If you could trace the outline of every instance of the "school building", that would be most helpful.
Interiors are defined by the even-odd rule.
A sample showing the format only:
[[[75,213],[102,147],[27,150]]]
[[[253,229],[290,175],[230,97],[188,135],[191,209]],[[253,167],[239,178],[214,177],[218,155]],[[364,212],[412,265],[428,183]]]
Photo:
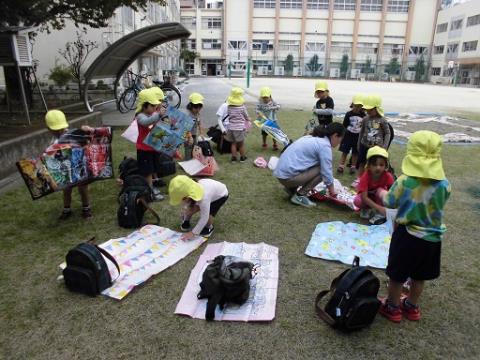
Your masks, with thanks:
[[[480,86],[480,47],[478,43],[480,39],[480,1],[474,0],[443,9],[439,12],[437,20],[435,35],[433,45],[433,49],[431,69],[431,81],[435,83],[444,83],[467,86]]]

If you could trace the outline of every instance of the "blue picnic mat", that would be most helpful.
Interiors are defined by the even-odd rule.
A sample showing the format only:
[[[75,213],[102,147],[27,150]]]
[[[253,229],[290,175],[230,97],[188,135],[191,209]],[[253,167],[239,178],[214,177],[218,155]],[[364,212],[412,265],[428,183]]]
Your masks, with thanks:
[[[319,223],[315,228],[305,252],[306,255],[313,257],[329,260],[339,261],[346,264],[352,264],[354,257],[359,255],[360,261],[360,265],[383,269],[386,268],[391,237],[389,231],[388,224],[366,226],[361,224],[351,223],[346,224],[340,221],[329,222]]]

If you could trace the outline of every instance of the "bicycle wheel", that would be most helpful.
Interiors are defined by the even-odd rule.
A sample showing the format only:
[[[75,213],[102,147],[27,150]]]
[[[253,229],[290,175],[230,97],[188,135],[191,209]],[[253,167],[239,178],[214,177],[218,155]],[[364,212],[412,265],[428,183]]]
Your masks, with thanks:
[[[123,104],[128,110],[132,110],[135,109],[135,104],[137,96],[137,93],[134,88],[130,88],[126,90],[122,96],[123,98]]]
[[[123,92],[119,98],[116,103],[117,104],[117,108],[120,113],[126,113],[130,111],[130,109],[125,106],[124,103],[124,98],[125,92]]]
[[[161,86],[161,88],[164,93],[165,97],[165,98],[169,105],[176,107],[174,108],[179,108],[181,104],[181,96],[180,92],[175,86],[171,85],[165,85]]]

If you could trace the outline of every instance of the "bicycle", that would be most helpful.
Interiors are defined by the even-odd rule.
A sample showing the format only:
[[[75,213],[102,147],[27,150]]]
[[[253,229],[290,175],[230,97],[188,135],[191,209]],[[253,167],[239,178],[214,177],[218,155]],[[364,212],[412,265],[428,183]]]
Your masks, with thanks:
[[[136,74],[129,70],[127,72],[130,85],[120,96],[117,101],[117,108],[121,113],[125,113],[131,110],[135,109],[136,100],[139,92],[145,88],[143,81],[149,77],[146,75]],[[166,78],[164,82],[157,81],[153,81],[154,85],[161,88],[165,95],[166,101],[175,108],[179,108],[181,103],[181,95],[179,90],[174,85],[170,83],[169,78]]]

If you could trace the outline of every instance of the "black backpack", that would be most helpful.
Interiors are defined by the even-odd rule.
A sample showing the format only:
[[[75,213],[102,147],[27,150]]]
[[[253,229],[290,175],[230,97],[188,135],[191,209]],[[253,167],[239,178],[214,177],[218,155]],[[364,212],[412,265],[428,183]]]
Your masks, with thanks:
[[[116,267],[120,276],[120,268],[114,258],[105,250],[91,243],[87,242],[78,245],[67,253],[66,260],[67,266],[63,271],[63,275],[66,286],[70,291],[82,293],[91,296],[95,296],[112,285],[112,280],[106,263],[102,254],[112,262]]]
[[[123,187],[118,197],[119,205],[117,216],[119,226],[126,228],[139,228],[142,224],[144,215],[146,210],[148,210],[153,214],[156,219],[156,224],[159,224],[160,220],[158,214],[147,204],[152,201],[152,191],[145,177],[138,174],[138,165],[135,159],[129,158],[125,158],[119,166],[120,173],[120,177],[123,181]]]
[[[214,154],[209,142],[210,141],[198,141],[197,144],[201,149],[204,156],[214,156]]]
[[[318,316],[330,325],[342,331],[347,332],[364,328],[372,323],[377,313],[380,306],[380,302],[377,298],[378,291],[380,286],[379,280],[370,270],[363,266],[359,266],[359,258],[355,257],[352,268],[345,271],[332,281],[330,289],[322,291],[317,295],[315,302],[316,311]],[[330,292],[331,296],[324,309],[320,305],[320,300]]]
[[[220,130],[218,125],[215,126],[212,127],[211,126],[207,132],[207,135],[212,138],[212,141],[217,144],[217,149],[220,154],[230,153],[231,151],[231,142],[225,140],[222,131]]]
[[[197,294],[198,299],[208,298],[206,313],[206,320],[213,320],[215,315],[215,309],[218,304],[222,311],[227,303],[233,303],[241,306],[248,300],[250,293],[250,280],[252,277],[252,270],[254,270],[254,264],[232,256],[225,256],[221,255],[216,257],[207,267],[204,271],[200,285],[201,291]]]

